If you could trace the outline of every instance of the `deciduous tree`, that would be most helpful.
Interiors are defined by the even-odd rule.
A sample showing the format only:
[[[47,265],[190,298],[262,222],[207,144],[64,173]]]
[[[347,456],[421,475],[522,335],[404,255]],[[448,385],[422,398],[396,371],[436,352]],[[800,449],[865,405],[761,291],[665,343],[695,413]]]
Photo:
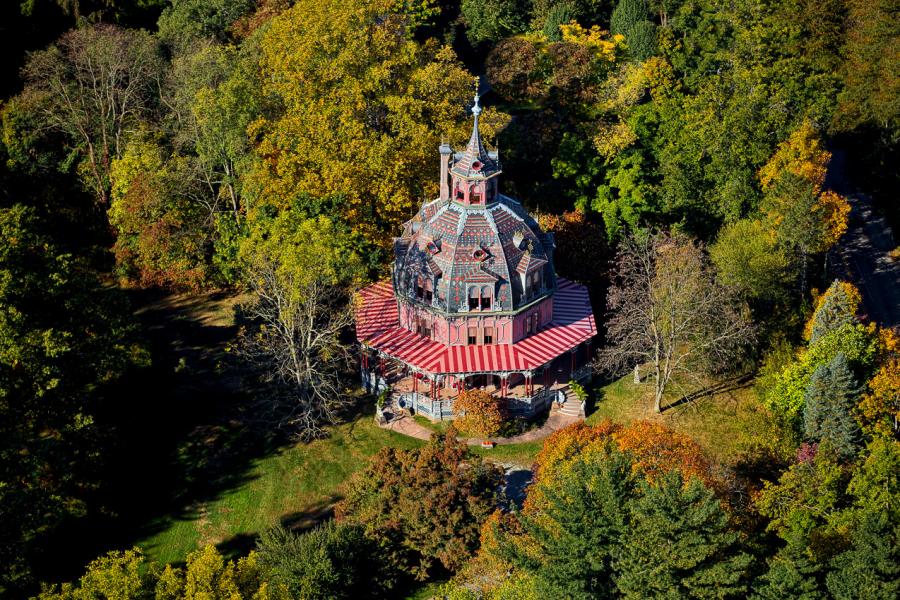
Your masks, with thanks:
[[[393,580],[398,572],[410,573],[420,580],[425,578],[437,563],[452,571],[458,569],[478,547],[480,526],[496,508],[496,494],[503,474],[497,467],[469,454],[467,447],[456,439],[457,430],[451,426],[443,436],[435,435],[426,447],[414,450],[382,449],[363,470],[357,473],[348,484],[345,499],[335,508],[339,521],[359,525],[379,547],[378,554],[384,569],[397,569],[388,577]]]
[[[31,55],[23,71],[28,89],[42,95],[40,110],[45,118],[45,125],[63,133],[82,160],[80,170],[85,184],[103,208],[109,203],[111,161],[122,156],[129,134],[148,116],[158,97],[158,85],[162,63],[154,40],[148,33],[122,29],[107,25],[96,25],[70,31],[48,49]]]
[[[272,220],[260,215],[253,223],[250,235],[241,245],[241,256],[245,279],[253,294],[253,300],[242,309],[253,324],[243,337],[243,354],[260,369],[265,380],[272,384],[272,394],[266,401],[267,412],[275,417],[279,423],[303,438],[319,436],[323,424],[331,422],[344,397],[343,378],[349,357],[340,337],[353,319],[348,305],[353,287],[363,274],[361,259],[353,244],[353,238],[338,224],[326,217],[306,219],[300,210],[284,210]]]
[[[303,193],[319,198],[339,194],[345,198],[339,208],[341,218],[374,242],[384,244],[386,232],[392,231],[409,216],[417,202],[437,196],[437,148],[442,137],[458,145],[468,139],[472,124],[464,109],[471,102],[473,81],[449,47],[439,47],[433,39],[421,45],[408,36],[402,1],[390,0],[317,1],[303,0],[272,20],[261,41],[264,92],[276,98],[281,109],[255,123],[251,130],[262,138],[257,149],[262,162],[253,179],[261,197],[279,206],[289,205]],[[483,137],[491,139],[503,120],[489,108],[480,115]]]
[[[642,364],[650,364],[654,386],[654,408],[661,412],[663,395],[676,376],[693,378],[705,371],[733,368],[740,357],[742,348],[753,338],[753,328],[745,310],[737,303],[728,290],[717,282],[698,245],[684,236],[641,233],[622,242],[617,262],[614,283],[609,293],[608,304],[611,315],[607,323],[607,345],[598,357],[598,367],[616,374]]]
[[[461,431],[484,437],[490,437],[498,434],[505,420],[504,410],[500,400],[484,390],[464,390],[453,402],[453,409],[457,417],[455,423]]]

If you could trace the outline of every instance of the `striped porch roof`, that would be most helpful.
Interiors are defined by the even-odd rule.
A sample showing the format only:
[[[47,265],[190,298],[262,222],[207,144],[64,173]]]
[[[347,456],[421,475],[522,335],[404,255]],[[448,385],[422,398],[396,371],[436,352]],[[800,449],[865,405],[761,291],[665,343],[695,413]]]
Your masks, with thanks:
[[[538,368],[596,335],[596,326],[586,287],[560,277],[554,299],[554,312],[552,321],[540,331],[514,344],[449,346],[429,339],[400,327],[397,302],[390,281],[381,281],[360,291],[357,309],[357,336],[359,341],[420,370],[434,374],[526,371]]]

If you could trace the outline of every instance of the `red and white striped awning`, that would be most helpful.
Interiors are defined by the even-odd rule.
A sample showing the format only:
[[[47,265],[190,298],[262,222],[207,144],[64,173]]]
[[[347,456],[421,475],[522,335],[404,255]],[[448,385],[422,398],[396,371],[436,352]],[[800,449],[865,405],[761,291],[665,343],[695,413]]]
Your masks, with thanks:
[[[400,327],[398,306],[390,281],[382,281],[363,289],[359,294],[357,309],[357,336],[360,342],[420,370],[434,374],[459,374],[463,373],[529,371],[540,367],[596,335],[596,326],[586,287],[558,277],[558,286],[554,296],[554,312],[552,321],[542,330],[515,344],[449,346],[429,339]]]

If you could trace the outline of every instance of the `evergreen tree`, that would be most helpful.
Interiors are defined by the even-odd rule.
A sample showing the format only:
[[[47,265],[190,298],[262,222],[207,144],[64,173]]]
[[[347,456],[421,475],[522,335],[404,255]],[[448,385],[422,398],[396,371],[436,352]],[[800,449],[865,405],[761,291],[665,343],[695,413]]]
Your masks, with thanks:
[[[746,591],[744,577],[752,559],[738,547],[738,534],[730,531],[725,513],[718,499],[697,479],[691,479],[686,485],[678,471],[671,471],[654,485],[642,481],[639,496],[630,506],[631,522],[619,545],[621,554],[616,563],[618,588],[628,599],[666,596],[708,598],[740,594]]]
[[[828,333],[837,329],[844,325],[856,323],[856,312],[860,299],[852,297],[850,290],[855,289],[843,282],[835,280],[826,292],[821,304],[816,311],[813,320],[810,338],[810,342],[814,343]]]
[[[631,29],[636,23],[649,19],[649,15],[646,0],[619,0],[617,5],[612,14],[611,21],[611,32],[614,34],[621,34],[627,37]]]
[[[649,20],[650,16],[646,0],[620,0],[612,13],[611,24],[611,30],[613,34],[620,34],[624,36],[631,55],[635,60],[642,61],[654,54],[656,47],[656,26]]]
[[[374,588],[374,563],[369,561],[374,549],[367,540],[360,526],[340,524],[331,521],[305,534],[297,535],[278,525],[263,533],[258,544],[259,564],[266,571],[270,584],[284,587],[291,597],[309,599],[356,598],[367,596]]]
[[[831,562],[832,570],[826,578],[828,591],[838,600],[865,598],[869,600],[890,600],[900,597],[900,527],[890,524],[887,512],[866,512],[852,536],[852,548],[836,556]]]
[[[571,22],[576,19],[576,5],[572,2],[564,1],[552,6],[548,12],[544,24],[543,31],[548,40],[555,41],[559,41],[561,38],[560,26]]]
[[[786,548],[782,549],[770,562],[768,571],[757,580],[752,597],[756,600],[782,600],[788,598],[799,600],[818,600],[824,596],[821,590],[816,577],[820,571],[820,567],[810,559],[804,548],[789,544]]]
[[[839,351],[830,362],[817,368],[813,374],[805,394],[804,421],[804,431],[807,439],[815,441],[827,441],[842,458],[849,459],[856,455],[860,441],[860,434],[858,426],[853,416],[853,410],[860,394],[860,390],[851,371],[845,354]]]
[[[531,537],[526,551],[518,539],[507,540],[501,548],[504,558],[535,576],[541,597],[564,598],[607,598],[616,597],[613,575],[614,556],[627,525],[627,508],[636,488],[631,458],[621,452],[608,450],[575,461],[571,468],[549,481],[541,482],[539,492],[545,501],[537,514],[523,514],[521,519],[523,530]]]

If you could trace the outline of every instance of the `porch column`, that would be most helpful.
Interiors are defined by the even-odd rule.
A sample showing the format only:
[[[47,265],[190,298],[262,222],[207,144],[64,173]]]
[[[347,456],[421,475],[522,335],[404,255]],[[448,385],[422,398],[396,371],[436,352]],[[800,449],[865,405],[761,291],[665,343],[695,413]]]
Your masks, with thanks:
[[[414,371],[413,371],[412,375],[413,379],[413,386],[414,396],[417,396],[418,388],[418,373]]]
[[[435,398],[436,381],[432,376],[430,379],[430,396],[433,401]]]
[[[379,359],[379,372],[381,376],[385,376],[385,365],[384,356],[380,354]]]

